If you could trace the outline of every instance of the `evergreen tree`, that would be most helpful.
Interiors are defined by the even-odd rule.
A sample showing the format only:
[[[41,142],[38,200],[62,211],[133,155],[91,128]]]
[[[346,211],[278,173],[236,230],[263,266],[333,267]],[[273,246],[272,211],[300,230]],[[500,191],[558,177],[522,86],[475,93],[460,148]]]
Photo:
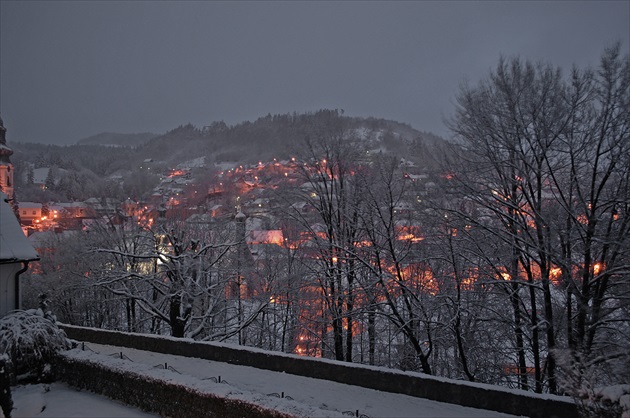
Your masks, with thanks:
[[[55,168],[51,167],[48,172],[47,176],[45,180],[45,189],[51,190],[55,188],[56,179],[55,176]]]
[[[14,192],[12,197],[10,200],[11,206],[16,217],[19,223],[21,220],[19,212],[19,202],[18,202],[16,193]]]
[[[33,168],[29,163],[27,170],[27,184],[30,185],[34,184],[34,172]]]

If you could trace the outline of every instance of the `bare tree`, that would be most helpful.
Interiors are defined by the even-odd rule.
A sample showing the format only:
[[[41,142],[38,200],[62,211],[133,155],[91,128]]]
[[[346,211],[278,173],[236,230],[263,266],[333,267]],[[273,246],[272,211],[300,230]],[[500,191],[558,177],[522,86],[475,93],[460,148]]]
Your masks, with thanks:
[[[361,176],[366,203],[365,209],[359,213],[362,223],[362,232],[366,242],[357,252],[362,255],[358,259],[371,274],[366,275],[362,285],[372,301],[381,300],[377,305],[380,313],[396,327],[396,332],[402,333],[410,344],[423,372],[428,374],[432,373],[429,357],[433,348],[431,333],[430,315],[421,295],[433,292],[431,272],[422,268],[423,261],[420,257],[421,253],[413,239],[401,239],[405,226],[410,226],[398,211],[403,203],[407,202],[405,183],[394,159],[376,159],[371,170],[365,170]]]
[[[620,305],[614,301],[616,284],[627,272],[627,209],[629,88],[628,59],[620,57],[617,46],[604,52],[598,74],[575,69],[566,82],[559,69],[512,60],[501,60],[496,70],[476,87],[463,86],[458,99],[458,110],[449,126],[464,143],[464,156],[474,168],[463,176],[461,184],[469,199],[484,209],[494,221],[491,228],[480,224],[511,249],[511,255],[505,259],[507,277],[515,288],[512,297],[517,337],[519,341],[520,285],[528,289],[531,330],[531,347],[534,357],[536,391],[541,391],[544,380],[550,392],[557,392],[555,354],[559,345],[558,314],[562,309],[553,282],[566,288],[567,333],[561,342],[588,353],[598,330],[605,330],[608,325],[603,316],[612,318]],[[524,346],[517,343],[520,354],[519,368],[524,369]],[[537,305],[542,304],[543,321],[537,317]],[[538,329],[544,330],[545,342],[538,340]],[[544,350],[546,354],[544,368],[539,353]]]
[[[331,319],[334,357],[338,360],[352,361],[353,348],[355,273],[356,264],[353,251],[358,231],[358,215],[362,197],[359,183],[355,179],[354,173],[359,162],[357,148],[353,143],[353,139],[345,129],[344,122],[338,112],[321,111],[314,120],[314,124],[307,129],[304,157],[300,168],[305,185],[302,197],[316,213],[316,218],[307,218],[297,211],[294,215],[310,233],[317,248],[318,254],[313,272],[321,287],[323,300]],[[315,223],[323,225],[323,231],[317,231],[312,228]],[[321,333],[326,334],[326,324]],[[344,328],[346,332],[344,346]]]
[[[217,271],[222,260],[234,245],[234,241],[211,242],[218,236],[207,235],[205,241],[199,239],[181,225],[169,227],[163,225],[154,229],[147,229],[134,224],[117,226],[97,225],[91,233],[102,238],[92,243],[91,253],[100,256],[97,263],[89,265],[95,285],[123,299],[126,305],[125,311],[132,331],[137,329],[136,310],[142,311],[145,316],[142,323],[149,319],[151,333],[160,332],[161,323],[167,324],[174,337],[197,337],[207,331],[208,324],[221,308],[225,293],[225,283]]]

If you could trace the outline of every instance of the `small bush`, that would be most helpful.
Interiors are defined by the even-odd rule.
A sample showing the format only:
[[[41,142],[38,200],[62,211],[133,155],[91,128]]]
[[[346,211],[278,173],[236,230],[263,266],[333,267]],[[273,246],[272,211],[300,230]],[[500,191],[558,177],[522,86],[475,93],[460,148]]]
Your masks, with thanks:
[[[630,358],[630,354],[623,352],[614,352],[611,348],[607,353],[602,353],[598,356],[592,355],[588,362],[580,353],[564,349],[553,351],[559,368],[558,378],[562,390],[575,399],[580,417],[587,418],[595,417],[600,418],[630,418]]]
[[[13,406],[13,404],[10,385],[11,381],[10,374],[11,364],[9,359],[7,355],[0,354],[0,417],[10,417]]]
[[[69,349],[71,345],[64,331],[57,326],[53,317],[44,314],[42,309],[23,311],[15,311],[0,319],[0,356],[6,353],[13,367],[12,373],[17,376],[18,380],[25,380],[44,381],[50,379],[51,362],[56,353],[61,350]]]

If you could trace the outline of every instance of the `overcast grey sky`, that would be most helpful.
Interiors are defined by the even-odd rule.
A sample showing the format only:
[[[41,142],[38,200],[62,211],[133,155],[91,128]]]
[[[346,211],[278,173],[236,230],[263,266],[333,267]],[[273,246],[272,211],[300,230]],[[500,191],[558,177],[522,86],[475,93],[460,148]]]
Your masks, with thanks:
[[[571,65],[596,65],[603,49],[619,39],[625,52],[630,48],[630,1],[531,1],[281,2],[57,1],[0,1],[0,113],[8,130],[7,140],[67,144],[100,132],[138,133],[147,132],[162,133],[188,121],[200,127],[221,119],[230,125],[273,113],[313,111],[322,108],[343,108],[348,115],[383,117],[407,123],[418,129],[448,135],[442,120],[452,114],[454,97],[462,80],[478,81],[495,65],[501,55],[548,61],[569,71]]]

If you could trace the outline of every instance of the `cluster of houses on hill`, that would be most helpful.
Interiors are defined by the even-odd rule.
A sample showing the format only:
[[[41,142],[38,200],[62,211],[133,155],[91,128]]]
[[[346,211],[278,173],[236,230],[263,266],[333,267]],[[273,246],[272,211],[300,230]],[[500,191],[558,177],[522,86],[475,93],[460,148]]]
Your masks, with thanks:
[[[144,201],[127,200],[123,201],[105,197],[94,197],[81,202],[51,202],[45,203],[12,201],[13,191],[13,170],[9,158],[12,152],[6,145],[4,127],[0,122],[2,130],[0,148],[0,185],[5,194],[2,204],[16,215],[9,223],[18,225],[23,232],[20,240],[12,236],[11,240],[23,242],[42,254],[49,250],[44,244],[51,241],[50,236],[89,229],[91,224],[104,222],[114,225],[134,223],[150,227],[159,219],[184,221],[191,225],[211,228],[217,221],[233,220],[237,213],[247,214],[245,239],[253,257],[260,256],[266,246],[281,246],[287,244],[287,233],[280,224],[289,211],[298,212],[307,217],[313,208],[307,201],[296,196],[313,194],[313,182],[305,182],[304,164],[295,159],[260,162],[249,165],[230,163],[217,164],[209,171],[203,157],[180,165],[163,174],[160,183]],[[405,174],[406,178],[415,183],[422,183],[420,194],[424,193],[433,185],[426,174]],[[413,173],[414,165],[405,160],[401,163],[402,172]],[[33,250],[23,262],[36,259],[37,255]],[[410,203],[404,201],[399,209],[406,210]],[[203,178],[195,174],[199,168],[203,169]],[[154,161],[147,160],[142,164],[150,167]],[[16,288],[18,275],[14,275],[13,280]],[[45,174],[37,172],[38,179]],[[7,230],[15,231],[15,225]],[[2,292],[13,292],[4,288]]]

